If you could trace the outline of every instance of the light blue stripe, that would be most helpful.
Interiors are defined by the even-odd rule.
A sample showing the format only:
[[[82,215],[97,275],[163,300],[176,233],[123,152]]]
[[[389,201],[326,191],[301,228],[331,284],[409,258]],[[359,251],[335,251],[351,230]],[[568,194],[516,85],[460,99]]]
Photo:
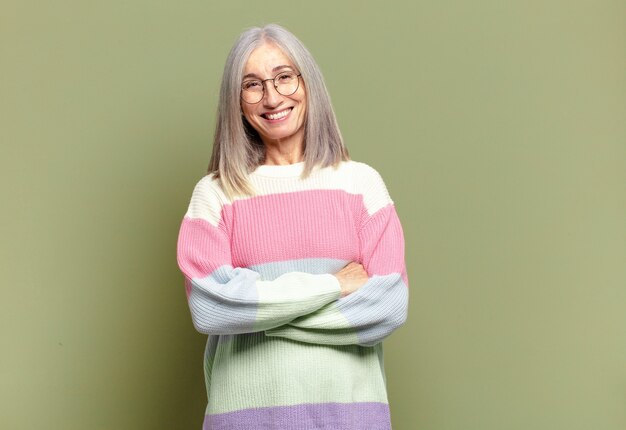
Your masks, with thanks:
[[[189,305],[194,317],[194,324],[199,331],[206,333],[222,331],[223,327],[230,327],[233,333],[243,333],[252,331],[256,321],[258,298],[257,288],[251,288],[259,277],[258,273],[245,268],[234,268],[229,265],[224,265],[215,270],[211,275],[200,279],[193,279],[196,288],[192,288],[189,298]]]
[[[319,258],[311,258],[254,265],[247,268],[234,268],[228,265],[222,266],[205,278],[193,280],[198,288],[192,289],[189,302],[196,315],[196,323],[208,332],[223,327],[232,327],[232,334],[253,332],[257,321],[258,301],[258,294],[255,288],[250,287],[258,280],[273,280],[287,272],[302,272],[314,274],[335,273],[341,270],[350,261],[337,259]],[[334,302],[334,308],[341,313],[355,330],[361,345],[374,344],[391,333],[405,322],[408,302],[408,289],[399,272],[383,276],[377,275],[370,278],[366,284],[355,292]]]
[[[194,287],[189,297],[189,305],[194,316],[194,324],[199,331],[205,333],[219,332],[224,333],[224,327],[228,327],[231,334],[254,332],[256,325],[259,299],[258,292],[254,287],[256,280],[264,280],[271,281],[288,272],[301,272],[315,274],[336,273],[349,262],[345,260],[321,258],[312,258],[253,265],[248,268],[234,268],[230,265],[223,265],[204,278],[193,278]]]
[[[408,289],[400,274],[396,273],[383,276],[378,275],[370,278],[366,284],[353,293],[337,301],[336,307],[353,327],[359,327],[357,334],[362,345],[372,345],[390,334],[404,323],[407,315],[408,297]]]
[[[290,272],[303,272],[313,274],[324,274],[328,273],[333,274],[339,271],[351,261],[346,260],[325,258],[310,258],[306,259],[301,259],[277,262],[273,262],[250,266],[251,269],[261,274],[263,280],[273,280],[285,273]]]

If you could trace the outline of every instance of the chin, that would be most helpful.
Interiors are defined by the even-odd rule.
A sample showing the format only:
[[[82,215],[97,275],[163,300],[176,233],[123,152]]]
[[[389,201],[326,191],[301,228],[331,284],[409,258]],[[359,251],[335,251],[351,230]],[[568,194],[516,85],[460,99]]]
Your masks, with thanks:
[[[263,139],[271,141],[280,140],[285,140],[290,138],[294,136],[296,133],[288,132],[284,132],[286,133],[276,133],[262,134]]]

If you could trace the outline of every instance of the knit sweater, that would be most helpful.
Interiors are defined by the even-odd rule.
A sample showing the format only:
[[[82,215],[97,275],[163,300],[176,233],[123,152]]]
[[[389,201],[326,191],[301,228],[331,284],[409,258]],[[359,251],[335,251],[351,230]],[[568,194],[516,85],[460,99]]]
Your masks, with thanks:
[[[202,177],[195,187],[181,225],[177,245],[177,262],[184,275],[187,299],[195,330],[208,335],[204,356],[204,374],[208,399],[203,430],[310,430],[389,430],[391,425],[383,357],[383,340],[406,321],[408,306],[408,283],[404,257],[403,231],[392,200],[379,173],[369,165],[351,160],[342,162],[336,167],[315,168],[307,179],[300,178],[305,162],[286,165],[261,165],[248,176],[258,195],[228,199],[212,174]],[[361,262],[369,277],[367,284],[342,298],[339,280],[333,275],[351,261]]]

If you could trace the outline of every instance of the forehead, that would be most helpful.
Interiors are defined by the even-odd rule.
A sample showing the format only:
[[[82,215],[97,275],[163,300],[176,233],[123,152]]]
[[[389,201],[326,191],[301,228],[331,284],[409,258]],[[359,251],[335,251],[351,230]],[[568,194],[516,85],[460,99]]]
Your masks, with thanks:
[[[293,68],[294,66],[289,58],[280,48],[273,44],[265,43],[254,49],[247,61],[243,71],[244,75],[253,74],[260,76],[270,75],[275,68],[286,65]]]

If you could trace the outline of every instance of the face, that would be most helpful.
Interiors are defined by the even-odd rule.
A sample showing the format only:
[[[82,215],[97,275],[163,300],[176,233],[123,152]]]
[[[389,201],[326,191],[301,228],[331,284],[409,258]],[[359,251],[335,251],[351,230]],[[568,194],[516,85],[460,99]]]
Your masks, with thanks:
[[[250,104],[241,100],[240,102],[244,116],[250,124],[259,134],[265,144],[278,143],[284,142],[302,144],[303,140],[306,109],[306,92],[302,78],[300,76],[298,89],[294,94],[287,96],[282,95],[276,91],[272,81],[264,82],[265,89],[263,99],[255,104]],[[244,68],[244,81],[251,78],[263,80],[273,78],[282,71],[290,70],[300,73],[280,48],[272,44],[265,43],[254,50],[251,54]]]

